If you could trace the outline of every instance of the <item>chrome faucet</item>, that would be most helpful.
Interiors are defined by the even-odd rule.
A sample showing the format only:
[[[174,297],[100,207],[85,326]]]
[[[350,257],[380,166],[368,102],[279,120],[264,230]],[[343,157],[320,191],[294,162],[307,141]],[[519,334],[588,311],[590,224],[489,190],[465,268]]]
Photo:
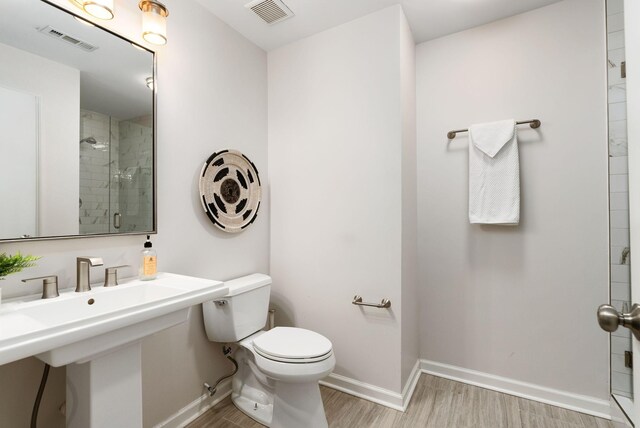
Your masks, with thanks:
[[[90,267],[101,266],[103,265],[103,261],[101,258],[91,257],[77,257],[77,281],[76,292],[86,292],[91,290],[90,283]]]

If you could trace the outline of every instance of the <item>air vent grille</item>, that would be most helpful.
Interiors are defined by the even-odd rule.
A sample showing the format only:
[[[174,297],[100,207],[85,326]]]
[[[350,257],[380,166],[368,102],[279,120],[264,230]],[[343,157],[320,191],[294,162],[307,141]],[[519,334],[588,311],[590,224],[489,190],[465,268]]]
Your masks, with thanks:
[[[91,44],[83,41],[64,33],[49,26],[47,26],[37,30],[41,33],[65,42],[66,43],[83,50],[87,52],[91,52],[99,48]]]
[[[293,12],[280,0],[255,0],[245,5],[245,7],[251,10],[259,16],[262,20],[268,24],[274,24],[294,16]]]

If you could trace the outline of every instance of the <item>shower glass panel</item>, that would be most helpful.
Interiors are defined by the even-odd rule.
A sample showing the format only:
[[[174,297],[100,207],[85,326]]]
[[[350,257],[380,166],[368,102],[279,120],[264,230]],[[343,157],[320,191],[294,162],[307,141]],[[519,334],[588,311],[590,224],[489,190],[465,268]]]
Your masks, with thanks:
[[[629,213],[627,138],[626,103],[626,84],[623,0],[607,0],[608,81],[609,158],[610,208],[610,293],[611,303],[618,311],[629,312],[631,304],[630,276]],[[633,399],[632,365],[631,353],[632,347],[630,330],[622,328],[611,334],[611,392],[613,396],[627,414]]]
[[[79,222],[80,234],[115,233],[122,233],[153,229],[153,177],[152,173],[153,151],[153,128],[151,115],[123,120],[97,112],[82,109],[80,121],[80,181]]]

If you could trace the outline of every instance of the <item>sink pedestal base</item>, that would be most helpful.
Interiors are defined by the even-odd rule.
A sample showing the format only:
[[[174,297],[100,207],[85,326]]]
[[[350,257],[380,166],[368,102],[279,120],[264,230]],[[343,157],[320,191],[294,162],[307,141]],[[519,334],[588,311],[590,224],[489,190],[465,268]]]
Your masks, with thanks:
[[[66,419],[68,428],[87,428],[142,427],[142,389],[141,366],[141,342],[136,342],[92,360],[81,364],[71,364],[67,365],[66,384]]]

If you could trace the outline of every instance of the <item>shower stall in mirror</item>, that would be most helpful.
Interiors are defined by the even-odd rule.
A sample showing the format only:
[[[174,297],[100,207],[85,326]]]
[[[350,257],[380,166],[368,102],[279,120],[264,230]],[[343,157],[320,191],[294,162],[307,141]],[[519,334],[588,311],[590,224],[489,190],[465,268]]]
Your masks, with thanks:
[[[99,112],[81,109],[80,114],[80,163],[79,234],[127,233],[142,230],[153,230],[153,119],[150,114],[127,119],[121,119]]]
[[[619,312],[629,312],[631,304],[630,274],[631,252],[629,241],[629,199],[626,97],[626,75],[624,25],[624,0],[607,0],[607,49],[608,85],[609,173],[610,244],[610,295],[611,303]],[[630,329],[621,328],[611,334],[610,380],[612,396],[627,416],[630,416],[634,397],[632,371],[632,346]]]

